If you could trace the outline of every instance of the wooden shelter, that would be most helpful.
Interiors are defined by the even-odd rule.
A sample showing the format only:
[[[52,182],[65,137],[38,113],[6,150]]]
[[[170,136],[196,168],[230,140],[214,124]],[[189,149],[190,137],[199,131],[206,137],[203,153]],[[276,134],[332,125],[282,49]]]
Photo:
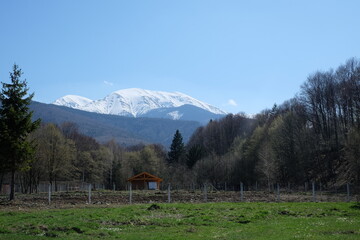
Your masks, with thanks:
[[[130,179],[126,180],[132,184],[132,189],[145,190],[159,190],[160,186],[160,183],[164,180],[154,175],[150,174],[146,172],[143,172],[129,178]]]

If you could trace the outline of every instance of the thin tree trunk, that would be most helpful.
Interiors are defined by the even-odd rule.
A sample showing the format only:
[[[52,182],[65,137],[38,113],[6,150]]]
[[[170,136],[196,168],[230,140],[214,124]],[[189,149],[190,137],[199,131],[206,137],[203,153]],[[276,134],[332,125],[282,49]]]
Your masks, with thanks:
[[[5,173],[3,172],[1,172],[0,175],[0,193],[2,191],[2,187],[3,179]]]
[[[15,172],[13,169],[11,172],[11,176],[10,191],[10,200],[14,200],[15,198]]]

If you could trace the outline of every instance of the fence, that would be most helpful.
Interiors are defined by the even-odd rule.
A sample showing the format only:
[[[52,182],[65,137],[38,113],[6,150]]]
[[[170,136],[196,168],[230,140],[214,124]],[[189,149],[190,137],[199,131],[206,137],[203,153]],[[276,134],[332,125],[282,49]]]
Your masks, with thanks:
[[[57,185],[57,191],[55,191],[55,186],[44,183],[39,184],[37,190],[37,194],[19,194],[18,199],[35,203],[44,204],[126,204],[155,202],[160,203],[183,202],[330,202],[353,201],[360,201],[360,188],[351,184],[346,184],[339,186],[324,186],[319,183],[307,183],[302,186],[291,186],[291,184],[274,184],[265,186],[257,183],[251,186],[241,183],[237,185],[203,183],[205,184],[193,184],[186,186],[173,185],[169,183],[163,184],[161,190],[133,190],[130,183],[126,190],[118,191],[114,189],[105,191],[103,184],[93,185],[86,183],[63,182]],[[6,198],[5,194],[2,199]]]
[[[199,185],[193,184],[189,186],[183,186],[167,184],[163,184],[162,190],[168,192],[168,196],[174,196],[174,192],[188,191],[189,193],[193,193],[192,198],[186,200],[183,196],[179,196],[180,199],[172,198],[176,201],[193,201],[196,192],[200,192],[202,197],[197,196],[197,201],[203,200],[204,201],[219,201],[223,200],[232,202],[237,201],[258,202],[256,201],[267,202],[293,201],[303,202],[307,202],[311,201],[315,202],[338,201],[360,201],[360,187],[358,186],[347,183],[342,185],[325,186],[320,183],[305,183],[301,186],[293,186],[290,184],[283,185],[279,184],[267,184],[267,186],[257,183],[250,186],[240,182],[239,185],[229,185],[225,183],[212,185],[214,184],[207,183]],[[168,197],[170,203],[170,197]]]
[[[55,184],[50,184],[46,182],[42,182],[35,186],[32,190],[33,191],[29,191],[29,189],[25,189],[21,184],[15,184],[15,193],[30,193],[28,192],[37,193],[44,193],[49,191],[49,186],[51,186],[51,192],[64,192],[81,191],[85,191],[88,189],[89,183],[81,182],[69,182],[61,181],[63,182],[58,182]],[[10,185],[8,184],[3,184],[1,188],[0,194],[4,194],[5,195],[10,193]],[[102,184],[93,184],[92,187],[95,190],[104,190],[105,186]]]

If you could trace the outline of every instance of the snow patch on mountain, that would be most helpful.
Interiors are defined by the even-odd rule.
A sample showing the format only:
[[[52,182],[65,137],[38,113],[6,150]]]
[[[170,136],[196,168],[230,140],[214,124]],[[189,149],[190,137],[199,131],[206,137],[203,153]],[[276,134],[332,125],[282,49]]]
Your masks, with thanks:
[[[94,101],[80,96],[70,95],[57,99],[53,104],[58,105],[65,106],[81,110],[105,114],[139,117],[154,109],[158,109],[178,107],[185,105],[192,105],[203,109],[214,114],[222,115],[227,113],[219,109],[206,103],[200,101],[185,94],[178,92],[170,93],[172,92],[154,91],[135,88],[131,88],[115,91],[102,99]],[[178,112],[177,113],[173,112],[168,114],[174,119],[181,119],[182,114]]]
[[[174,111],[167,114],[168,115],[174,120],[178,120],[182,118],[181,117],[184,115],[182,114],[178,111]]]

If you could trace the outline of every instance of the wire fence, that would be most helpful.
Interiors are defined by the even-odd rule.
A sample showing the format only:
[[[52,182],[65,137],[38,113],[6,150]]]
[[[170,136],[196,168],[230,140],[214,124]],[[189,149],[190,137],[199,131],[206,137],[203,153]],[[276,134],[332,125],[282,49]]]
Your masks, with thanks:
[[[346,184],[334,186],[325,186],[318,183],[307,183],[302,186],[293,186],[290,184],[273,184],[265,186],[261,184],[251,185],[251,186],[241,183],[237,185],[203,183],[205,184],[193,184],[185,186],[180,186],[179,184],[163,183],[159,190],[134,190],[129,183],[125,190],[116,190],[116,185],[111,189],[106,190],[103,184],[76,183],[72,182],[57,184],[57,187],[44,183],[38,185],[37,191],[31,194],[22,194],[18,186],[17,200],[22,203],[30,206],[47,205],[51,204],[55,205],[100,204],[128,204],[151,203],[169,203],[180,202],[189,203],[212,202],[349,202],[360,201],[360,190],[358,186],[346,183]],[[3,191],[0,196],[0,204],[4,205],[7,201],[8,193]],[[5,187],[1,190],[7,190]]]
[[[24,194],[29,193],[45,193],[49,192],[49,185],[50,187],[51,192],[68,192],[81,191],[85,191],[88,189],[89,183],[83,182],[78,182],[68,181],[70,182],[62,181],[64,182],[59,182],[51,184],[50,184],[46,182],[42,182],[38,184],[32,188],[31,189],[27,188],[20,184],[15,184],[15,193],[20,193]],[[1,194],[5,195],[10,193],[10,184],[2,184],[0,194]],[[92,184],[92,188],[95,190],[105,190],[105,185],[103,184]]]

